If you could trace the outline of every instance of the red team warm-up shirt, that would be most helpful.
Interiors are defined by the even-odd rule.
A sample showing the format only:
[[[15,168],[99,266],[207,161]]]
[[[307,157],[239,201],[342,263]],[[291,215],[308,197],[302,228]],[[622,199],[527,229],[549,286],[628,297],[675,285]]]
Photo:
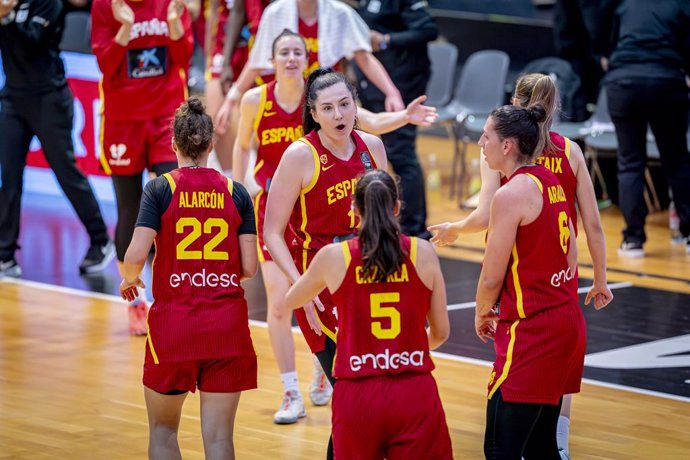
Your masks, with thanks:
[[[347,269],[344,279],[339,288],[331,295],[338,307],[338,349],[332,374],[338,379],[351,379],[409,372],[429,372],[435,368],[429,353],[428,337],[425,328],[432,292],[420,279],[416,271],[417,239],[402,235],[401,242],[406,256],[400,269],[384,282],[374,282],[362,275],[362,254],[358,237],[341,243]]]
[[[157,250],[153,265],[153,294],[155,301],[148,315],[149,332],[148,343],[154,362],[172,362],[254,354],[248,324],[248,311],[243,289],[240,284],[241,268],[238,229],[242,220],[233,201],[233,182],[214,170],[206,168],[189,169],[181,168],[164,175],[172,192],[172,201],[161,216],[160,227],[155,240]]]
[[[375,160],[364,141],[356,131],[352,131],[352,138],[355,144],[355,152],[348,161],[344,161],[336,157],[322,145],[316,129],[299,140],[311,147],[314,171],[311,182],[301,192],[290,218],[290,228],[295,236],[294,261],[300,273],[304,273],[318,250],[324,246],[340,239],[352,237],[360,222],[351,207],[352,196],[357,179],[368,170],[377,168]],[[299,325],[312,352],[316,353],[324,349],[326,335],[334,340],[337,322],[337,311],[326,289],[319,296],[325,307],[324,313],[317,310],[325,334],[318,336],[309,327],[303,308],[296,310],[295,314]]]
[[[187,96],[187,72],[193,49],[193,39],[189,14],[185,8],[182,18],[186,33],[177,41],[170,41],[167,20],[167,11],[169,0],[126,0],[127,5],[133,10],[135,17],[128,45],[124,47],[116,43],[114,39],[121,25],[113,16],[111,0],[94,0],[92,8],[92,47],[102,73],[101,90],[104,118],[108,120],[128,122],[171,116]]]

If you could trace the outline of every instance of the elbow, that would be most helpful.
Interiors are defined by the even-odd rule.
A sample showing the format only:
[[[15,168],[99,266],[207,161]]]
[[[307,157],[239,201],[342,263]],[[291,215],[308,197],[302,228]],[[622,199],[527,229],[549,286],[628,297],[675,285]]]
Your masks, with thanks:
[[[258,262],[255,260],[251,262],[243,263],[241,276],[242,280],[253,278],[256,274],[258,270]]]
[[[504,277],[494,276],[489,275],[485,276],[480,280],[478,288],[479,290],[490,291],[492,292],[500,289],[503,283]]]
[[[438,329],[429,329],[429,345],[431,350],[435,350],[442,345],[448,340],[450,331],[448,326],[440,330]]]

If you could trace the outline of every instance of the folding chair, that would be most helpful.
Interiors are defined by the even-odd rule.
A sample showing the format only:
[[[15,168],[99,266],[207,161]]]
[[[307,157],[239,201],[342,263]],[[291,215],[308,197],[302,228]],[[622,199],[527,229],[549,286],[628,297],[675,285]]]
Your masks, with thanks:
[[[91,54],[92,52],[90,41],[91,27],[91,21],[89,12],[77,11],[66,13],[65,18],[63,32],[60,44],[59,46],[61,50],[86,54]]]
[[[454,44],[446,42],[430,42],[428,45],[428,52],[431,63],[431,76],[426,89],[427,100],[425,104],[430,106],[441,107],[445,106],[451,99],[453,92],[453,87],[458,55],[458,49]]]
[[[615,129],[609,114],[605,88],[601,87],[597,101],[596,109],[591,118],[589,132],[584,138],[585,150],[584,154],[589,163],[590,175],[593,183],[597,180],[602,190],[602,198],[607,199],[609,195],[603,174],[599,165],[598,160],[601,156],[615,157],[618,147]],[[556,126],[555,131],[560,133]]]
[[[451,127],[450,133],[454,143],[454,156],[452,165],[450,194],[452,198],[456,193],[456,183],[459,183],[459,196],[463,194],[467,180],[465,156],[468,142],[478,139],[482,132],[484,123],[490,112],[495,108],[503,104],[505,99],[505,86],[509,63],[509,57],[505,52],[497,50],[481,50],[470,55],[462,67],[458,83],[454,91],[452,100],[439,110],[439,121]],[[460,172],[460,180],[457,179]]]

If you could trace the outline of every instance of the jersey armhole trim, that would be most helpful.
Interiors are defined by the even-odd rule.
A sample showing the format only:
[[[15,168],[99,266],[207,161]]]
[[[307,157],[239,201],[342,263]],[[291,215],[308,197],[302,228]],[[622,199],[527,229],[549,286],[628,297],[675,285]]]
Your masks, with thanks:
[[[525,175],[531,178],[535,183],[538,187],[541,193],[543,193],[543,186],[541,182],[537,177],[530,173],[525,173]]]
[[[169,184],[172,194],[174,194],[176,189],[176,184],[174,178],[168,173],[164,173],[163,175]]]

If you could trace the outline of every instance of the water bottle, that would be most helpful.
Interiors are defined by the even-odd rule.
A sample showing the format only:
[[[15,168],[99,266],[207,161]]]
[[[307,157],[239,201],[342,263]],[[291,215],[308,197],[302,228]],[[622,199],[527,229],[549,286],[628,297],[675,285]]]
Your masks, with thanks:
[[[677,244],[684,243],[684,239],[679,229],[680,225],[680,219],[675,208],[674,202],[671,200],[668,211],[669,217],[669,225],[670,235],[672,243]]]

